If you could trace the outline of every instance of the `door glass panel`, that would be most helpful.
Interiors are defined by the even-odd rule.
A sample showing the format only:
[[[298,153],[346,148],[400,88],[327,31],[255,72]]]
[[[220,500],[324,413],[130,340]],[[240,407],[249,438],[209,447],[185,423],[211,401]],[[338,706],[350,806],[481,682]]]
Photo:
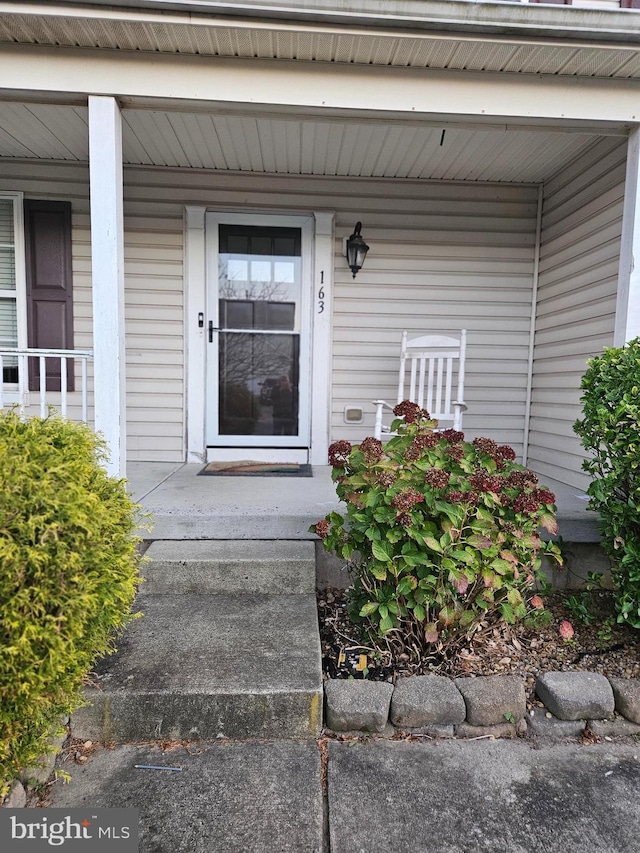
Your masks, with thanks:
[[[301,270],[301,229],[221,225],[219,235],[219,435],[299,435],[299,381]]]
[[[221,332],[219,348],[220,381],[219,388],[219,431],[221,435],[298,435],[298,374],[299,336],[288,334],[267,335],[258,333],[239,333]]]

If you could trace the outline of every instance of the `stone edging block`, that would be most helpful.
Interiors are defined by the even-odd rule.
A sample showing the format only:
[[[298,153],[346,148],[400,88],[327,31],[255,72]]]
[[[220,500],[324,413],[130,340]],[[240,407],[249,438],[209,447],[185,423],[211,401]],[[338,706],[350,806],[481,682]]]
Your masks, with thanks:
[[[633,723],[640,724],[640,679],[609,678],[612,687],[615,700],[616,711]]]
[[[358,730],[377,733],[384,731],[389,715],[389,709],[394,687],[390,683],[361,680],[332,680],[325,683],[326,715],[327,726],[334,731],[349,731]]]
[[[392,724],[399,727],[423,727],[435,725],[452,725],[464,722],[466,713],[464,699],[455,685],[449,678],[433,675],[402,678],[396,684],[391,701],[390,718]]]
[[[536,684],[536,694],[553,715],[562,720],[605,719],[612,717],[615,709],[615,701],[612,687],[606,677],[600,674],[585,672],[550,672],[538,677]]]
[[[330,680],[325,683],[326,727],[335,731],[383,733],[390,730],[389,723],[410,733],[421,733],[439,737],[487,737],[510,737],[526,733],[551,739],[580,736],[586,726],[600,736],[625,736],[640,733],[640,679],[608,679],[599,674],[584,672],[551,672],[537,678],[536,692],[546,707],[527,713],[524,683],[518,676],[502,675],[459,678],[454,680],[437,675],[415,676],[399,679],[394,688],[390,683],[361,680]],[[622,716],[613,720],[615,710]]]
[[[518,676],[503,675],[457,678],[455,684],[463,696],[466,707],[466,720],[469,725],[476,727],[483,727],[501,725],[507,722],[514,724],[524,718],[526,711],[526,697],[522,680]]]

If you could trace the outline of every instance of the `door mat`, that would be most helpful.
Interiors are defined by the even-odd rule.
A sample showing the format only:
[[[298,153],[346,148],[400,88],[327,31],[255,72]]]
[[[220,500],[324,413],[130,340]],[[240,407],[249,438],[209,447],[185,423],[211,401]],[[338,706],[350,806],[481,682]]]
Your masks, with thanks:
[[[234,461],[230,462],[210,462],[199,473],[200,475],[213,476],[250,476],[273,477],[289,476],[312,477],[312,470],[311,465],[294,463],[265,463],[250,461]]]

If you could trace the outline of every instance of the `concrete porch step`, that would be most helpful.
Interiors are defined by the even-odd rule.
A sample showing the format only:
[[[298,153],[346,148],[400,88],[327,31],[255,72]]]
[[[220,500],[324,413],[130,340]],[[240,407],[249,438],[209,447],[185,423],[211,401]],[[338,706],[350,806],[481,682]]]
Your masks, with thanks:
[[[96,686],[87,690],[86,697],[91,704],[76,711],[71,720],[72,736],[97,741],[130,742],[162,739],[175,740],[312,737],[320,732],[322,713],[322,672],[315,595],[250,595],[154,594],[139,596],[138,603],[143,615],[129,625],[115,654],[102,660],[97,668]]]
[[[139,592],[146,595],[171,593],[182,594],[265,594],[312,595],[315,590],[315,547],[312,541],[230,540],[159,540],[152,543],[145,554],[151,560],[142,568],[145,581]]]

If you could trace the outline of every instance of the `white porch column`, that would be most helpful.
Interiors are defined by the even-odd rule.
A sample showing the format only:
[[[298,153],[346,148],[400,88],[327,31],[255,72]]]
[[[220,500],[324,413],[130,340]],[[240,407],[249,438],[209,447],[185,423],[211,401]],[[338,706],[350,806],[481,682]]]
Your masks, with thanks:
[[[614,339],[614,346],[620,346],[640,335],[640,170],[639,166],[640,156],[640,127],[636,126],[631,132],[628,143],[622,230]]]
[[[311,420],[311,440],[310,463],[314,465],[327,465],[330,430],[331,402],[331,339],[334,255],[334,214],[325,212],[315,212],[315,244],[313,308],[314,312],[313,331],[311,394],[312,405]]]
[[[104,96],[89,96],[89,139],[93,325],[95,428],[103,434],[109,447],[110,459],[107,468],[110,474],[125,477],[126,451],[125,352],[124,306],[124,257],[122,131],[120,110],[115,98]]]
[[[206,271],[205,220],[206,208],[198,206],[185,206],[185,258],[184,271],[185,293],[185,316],[184,321],[186,380],[186,418],[187,462],[206,462],[205,429],[205,415],[206,375],[205,371],[206,353]]]

